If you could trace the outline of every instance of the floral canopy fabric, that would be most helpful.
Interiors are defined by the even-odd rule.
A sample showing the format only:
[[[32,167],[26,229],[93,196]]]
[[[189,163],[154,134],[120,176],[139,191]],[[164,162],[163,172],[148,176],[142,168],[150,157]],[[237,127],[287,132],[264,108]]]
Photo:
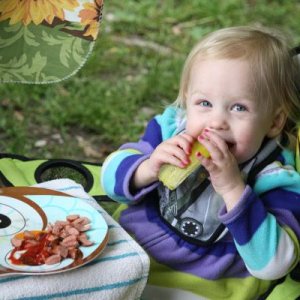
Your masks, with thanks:
[[[75,74],[85,62],[92,50],[95,41],[98,35],[103,5],[103,0],[0,0],[0,82],[43,83],[51,83],[58,82]]]

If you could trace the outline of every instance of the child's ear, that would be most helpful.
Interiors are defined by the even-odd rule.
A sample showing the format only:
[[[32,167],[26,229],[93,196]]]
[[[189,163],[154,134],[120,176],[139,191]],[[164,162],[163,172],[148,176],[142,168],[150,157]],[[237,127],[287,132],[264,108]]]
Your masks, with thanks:
[[[276,110],[273,118],[273,122],[267,134],[267,135],[269,138],[273,138],[279,135],[283,129],[285,125],[287,119],[287,115],[281,108]]]

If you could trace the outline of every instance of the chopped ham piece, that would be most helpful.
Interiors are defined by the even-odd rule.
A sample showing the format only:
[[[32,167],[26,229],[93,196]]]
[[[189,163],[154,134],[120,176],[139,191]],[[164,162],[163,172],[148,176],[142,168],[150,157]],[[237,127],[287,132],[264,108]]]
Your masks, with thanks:
[[[67,221],[73,222],[71,221],[73,221],[81,217],[78,215],[69,215],[68,217],[67,215],[67,219],[66,217]]]
[[[11,243],[15,247],[9,257],[12,262],[16,264],[26,264],[30,265],[53,264],[60,263],[62,259],[67,258],[77,259],[78,258],[82,258],[83,255],[78,246],[90,246],[94,244],[93,242],[89,240],[87,235],[85,232],[91,228],[90,221],[87,217],[82,217],[79,215],[70,215],[66,217],[66,221],[57,221],[53,224],[48,224],[46,231],[26,231],[22,234],[19,234],[11,239]],[[17,258],[13,255],[18,251],[22,252],[19,258]]]
[[[56,264],[60,262],[61,260],[61,256],[58,254],[54,254],[56,255],[52,255],[46,258],[45,260],[45,264],[51,265],[52,264]]]
[[[20,239],[16,237],[13,237],[11,240],[12,245],[15,247],[20,247],[22,245],[23,239]]]

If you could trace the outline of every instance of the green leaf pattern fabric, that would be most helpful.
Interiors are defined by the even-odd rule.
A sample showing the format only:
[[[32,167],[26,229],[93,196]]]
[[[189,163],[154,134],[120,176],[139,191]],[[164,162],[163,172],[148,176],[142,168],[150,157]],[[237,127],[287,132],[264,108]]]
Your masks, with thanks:
[[[71,76],[77,72],[84,64],[92,50],[96,39],[98,35],[103,5],[103,0],[0,0],[0,82],[41,83],[51,83],[58,82]]]

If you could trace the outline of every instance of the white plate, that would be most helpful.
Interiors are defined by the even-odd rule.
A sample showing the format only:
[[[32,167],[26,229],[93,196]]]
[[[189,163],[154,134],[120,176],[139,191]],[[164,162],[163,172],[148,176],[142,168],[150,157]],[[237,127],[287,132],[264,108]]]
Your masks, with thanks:
[[[28,187],[14,187],[10,188],[0,188],[0,276],[14,275],[17,274],[44,275],[68,271],[79,267],[89,262],[98,256],[107,244],[108,238],[108,227],[101,214],[84,200],[59,192],[47,189]],[[83,254],[83,258],[74,260],[69,258],[62,260],[60,264],[34,266],[13,264],[10,260],[9,256],[13,248],[11,242],[11,238],[16,234],[25,230],[44,230],[48,223],[54,223],[59,220],[65,220],[67,215],[78,214],[81,216],[88,217],[91,221],[91,228],[87,233],[89,239],[95,243],[92,246],[86,247],[81,246],[80,249]]]

